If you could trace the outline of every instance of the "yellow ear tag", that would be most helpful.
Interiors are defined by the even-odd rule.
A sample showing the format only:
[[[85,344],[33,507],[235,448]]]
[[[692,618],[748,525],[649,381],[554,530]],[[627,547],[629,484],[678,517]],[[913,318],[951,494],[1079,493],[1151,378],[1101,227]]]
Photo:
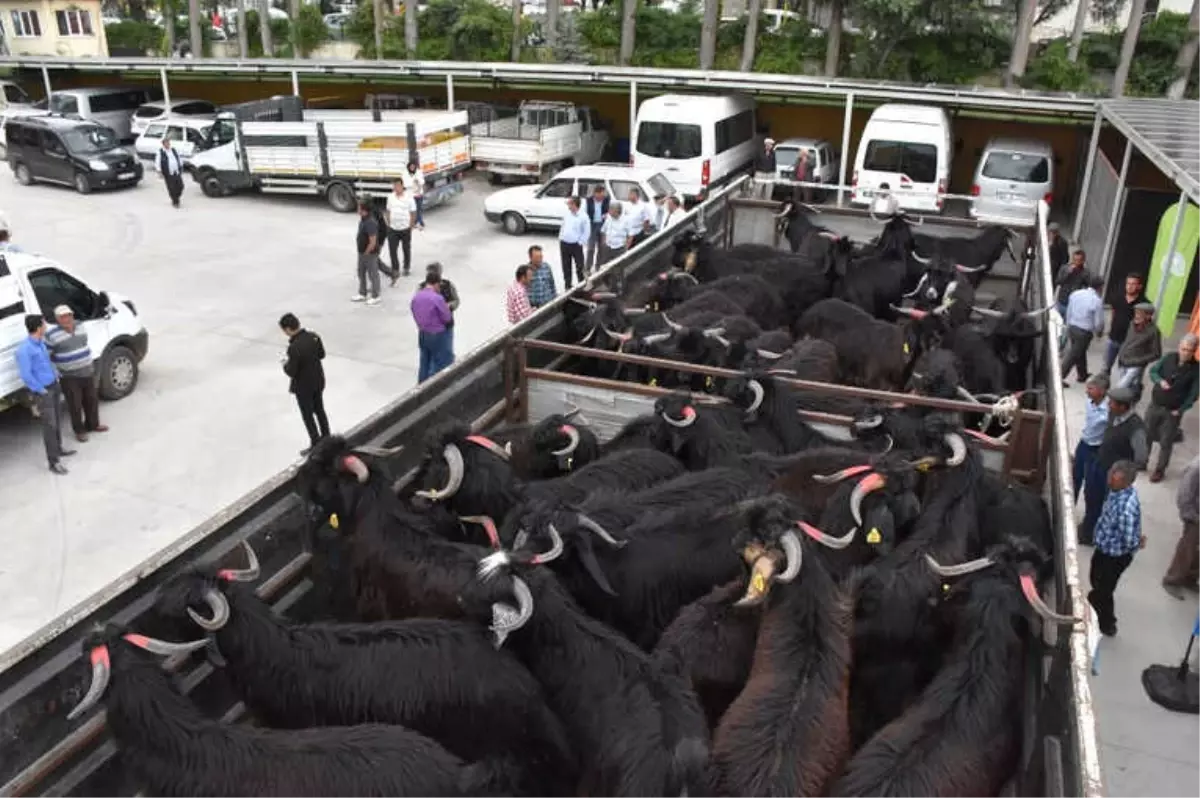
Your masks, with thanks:
[[[882,538],[881,534],[877,528],[872,528],[868,533],[866,537],[867,544],[878,544],[881,542]]]
[[[706,388],[711,389],[714,383],[712,377],[709,375],[706,379],[705,384]]]
[[[752,576],[751,583],[751,588],[757,593],[765,592],[766,586],[765,578],[762,573],[757,572]]]
[[[910,349],[909,345],[906,341],[903,345],[903,352],[906,356],[910,353]]]
[[[336,531],[339,527],[339,520],[337,515],[338,514],[334,513],[329,516],[328,521],[330,527]]]
[[[949,584],[943,583],[941,587],[942,587],[943,594],[944,593],[949,592],[950,588]]]
[[[657,387],[658,385],[656,378],[651,378],[648,384],[651,387]]]
[[[917,470],[923,473],[929,471],[932,466],[928,463],[920,463],[916,466],[916,470]]]

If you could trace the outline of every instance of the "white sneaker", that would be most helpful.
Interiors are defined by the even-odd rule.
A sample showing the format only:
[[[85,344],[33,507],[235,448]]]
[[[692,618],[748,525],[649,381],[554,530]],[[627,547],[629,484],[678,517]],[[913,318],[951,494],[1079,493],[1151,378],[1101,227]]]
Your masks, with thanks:
[[[366,300],[366,305],[377,305],[380,301],[380,297],[371,297]]]
[[[357,294],[351,297],[351,302],[360,302],[364,301],[367,297],[361,294]]]

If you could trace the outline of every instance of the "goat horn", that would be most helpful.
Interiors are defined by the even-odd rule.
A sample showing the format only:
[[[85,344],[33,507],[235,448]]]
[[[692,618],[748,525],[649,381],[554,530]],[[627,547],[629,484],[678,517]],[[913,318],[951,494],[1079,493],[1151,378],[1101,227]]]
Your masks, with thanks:
[[[942,577],[954,577],[966,575],[991,566],[995,563],[987,556],[955,565],[946,566],[940,565],[929,553],[924,556],[926,562],[934,573]]]
[[[968,267],[961,264],[955,264],[955,267],[958,272],[970,274],[980,272],[988,268],[988,264],[972,267]]]
[[[582,338],[577,342],[581,344],[587,343],[593,339],[595,335],[597,327],[593,326],[589,332]]]
[[[851,493],[849,502],[851,513],[857,527],[862,525],[861,504],[867,495],[882,488],[886,485],[886,480],[882,475],[872,472],[857,483]]]
[[[580,434],[577,428],[571,425],[561,425],[558,431],[567,436],[568,442],[566,446],[561,449],[552,451],[551,454],[555,456],[565,456],[573,454],[577,448],[580,442]]]
[[[671,275],[671,279],[679,279],[681,278],[690,280],[694,284],[699,285],[700,281],[694,275],[689,272],[677,272]]]
[[[615,293],[604,291],[598,291],[596,292],[592,292],[591,296],[595,299],[602,300],[610,300],[618,298]]]
[[[972,394],[963,386],[956,386],[956,393],[967,401],[977,404],[984,404]]]
[[[623,343],[627,342],[633,338],[633,332],[623,333],[618,333],[611,330],[602,324],[601,329],[610,337]]]
[[[845,548],[851,544],[857,532],[857,527],[853,528],[846,534],[840,537],[836,537],[828,534],[817,528],[803,521],[797,521],[797,526],[811,538],[819,543],[833,549],[840,550]]]
[[[247,564],[246,569],[223,569],[217,572],[217,577],[225,581],[236,582],[250,582],[256,580],[260,574],[260,565],[256,553],[247,541],[243,540],[241,544],[246,556]]]
[[[914,260],[915,260],[919,263],[927,265],[932,262],[933,258],[927,258],[923,257],[917,253],[915,249],[910,253]]]
[[[848,478],[871,470],[872,466],[868,464],[849,467],[840,471],[825,475],[819,474],[814,474],[812,479],[821,484],[831,484],[843,481]]]
[[[211,632],[216,631],[224,627],[228,621],[230,614],[230,607],[225,596],[215,589],[210,588],[204,592],[204,599],[211,612],[211,618],[206,618],[191,607],[187,607],[187,614],[196,624],[206,631]]]
[[[1080,623],[1080,619],[1070,615],[1064,615],[1057,613],[1046,604],[1041,597],[1034,580],[1034,574],[1026,573],[1020,576],[1021,589],[1026,599],[1037,614],[1046,620],[1057,623],[1070,624]]]
[[[481,559],[477,568],[477,576],[482,580],[490,579],[495,573],[507,566],[511,563],[511,556],[508,551],[500,550],[492,553],[486,556]]]
[[[195,651],[208,646],[207,638],[181,643],[165,641],[138,634],[129,633],[122,636],[124,640],[133,645],[158,656],[168,657]]]
[[[887,444],[880,454],[887,454],[891,452],[894,447],[895,442],[893,436],[890,434],[885,433]]]
[[[774,576],[776,568],[775,558],[765,554],[756,558],[751,568],[751,574],[744,596],[732,606],[739,607],[750,607],[761,604],[767,595],[769,585]]]
[[[892,305],[888,306],[895,312],[918,320],[923,319],[928,315],[927,311],[920,310],[916,308],[905,308]]]
[[[539,565],[548,563],[558,558],[564,552],[564,544],[561,535],[553,523],[551,521],[547,526],[547,531],[551,538],[552,544],[550,549],[533,557],[529,563]]]
[[[956,433],[948,433],[943,436],[944,441],[951,449],[952,455],[950,459],[946,461],[946,464],[952,467],[959,466],[965,460],[967,453],[967,449],[966,444],[962,436]]]
[[[853,422],[853,426],[858,429],[873,429],[882,425],[884,421],[882,414],[876,414],[874,415],[862,420],[856,420]]]
[[[783,353],[776,353],[761,349],[757,349],[756,352],[759,357],[770,360],[777,360],[783,357]]]
[[[753,400],[750,406],[746,410],[746,414],[755,413],[762,405],[765,395],[765,391],[761,382],[756,379],[749,379],[748,386],[753,394]]]
[[[842,238],[838,234],[825,230],[821,230],[823,231],[818,231],[817,235],[828,239],[834,241],[838,241]]]
[[[668,340],[672,337],[673,333],[658,333],[656,334],[648,335],[641,339],[644,343],[652,345],[662,343]]]
[[[661,414],[662,418],[670,425],[679,428],[685,428],[691,426],[695,422],[697,414],[694,408],[690,406],[685,406],[682,411],[682,419],[678,420],[671,418],[669,414],[664,410]]]
[[[794,531],[789,529],[780,536],[780,543],[785,555],[785,571],[776,577],[777,582],[788,583],[794,580],[801,570],[803,554],[803,550],[800,542]]]
[[[609,545],[615,548],[620,548],[626,546],[629,541],[616,539],[605,529],[598,523],[585,514],[578,513],[577,518],[579,525],[595,534],[602,540]]]
[[[965,433],[970,435],[975,438],[985,442],[994,444],[1002,442],[999,438],[994,438],[976,430],[970,429],[964,429]]]
[[[718,327],[716,328],[706,329],[703,334],[707,337],[718,338],[722,336],[725,331],[725,327]]]
[[[593,310],[598,306],[597,302],[582,299],[572,296],[568,297],[569,301],[571,301],[589,308]]]
[[[444,488],[418,491],[415,495],[434,501],[443,501],[455,495],[462,486],[464,475],[464,463],[462,454],[457,445],[449,442],[443,449],[443,456],[447,462],[450,471],[447,483]]]
[[[353,474],[360,484],[365,484],[370,479],[370,471],[366,464],[358,457],[354,455],[345,455],[339,462],[341,469]]]
[[[1004,312],[989,308],[982,308],[978,306],[972,306],[973,311],[981,315],[994,318],[1002,318],[1008,315]]]
[[[1019,314],[1025,317],[1032,318],[1047,313],[1054,308],[1053,304],[1046,307],[1031,311],[1029,311]]]
[[[514,610],[510,605],[499,602],[492,604],[493,623],[490,627],[495,636],[495,643],[497,648],[501,647],[509,634],[522,628],[532,616],[534,606],[532,594],[527,584],[520,577],[512,576],[512,582],[513,592],[519,606]]]
[[[635,308],[631,307],[629,308],[625,308],[621,311],[627,316],[638,316],[644,314],[648,312],[645,308]]]
[[[477,524],[483,526],[492,548],[497,550],[501,549],[501,542],[495,522],[490,516],[482,515],[475,516],[460,516],[459,520],[465,522]]]
[[[669,318],[664,311],[661,315],[663,320],[672,330],[679,331],[685,328],[684,326],[675,322]]]
[[[769,375],[789,375],[794,376],[799,375],[797,371],[793,369],[769,369],[766,373]]]
[[[821,214],[822,212],[820,208],[816,206],[806,203],[800,203],[801,207],[802,207],[815,214]]]
[[[90,659],[92,670],[91,682],[85,695],[67,716],[67,720],[73,721],[100,702],[107,688],[111,674],[110,658],[107,646],[100,645],[93,648],[90,653]]]

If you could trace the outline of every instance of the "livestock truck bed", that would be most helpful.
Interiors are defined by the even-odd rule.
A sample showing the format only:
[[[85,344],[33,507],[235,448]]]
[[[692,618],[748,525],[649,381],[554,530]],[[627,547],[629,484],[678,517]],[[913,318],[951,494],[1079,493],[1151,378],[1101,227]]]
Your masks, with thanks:
[[[149,634],[166,634],[150,611],[159,585],[188,564],[217,561],[238,565],[240,541],[250,541],[263,564],[257,592],[280,612],[300,620],[320,617],[326,604],[328,563],[338,556],[335,534],[294,492],[295,466],[287,469],[0,657],[0,793],[7,795],[133,795],[141,789],[121,763],[101,713],[69,723],[65,712],[85,691],[90,674],[80,660],[80,640],[94,624],[120,621]],[[662,391],[647,385],[615,383],[571,373],[572,364],[597,354],[565,342],[564,296],[362,422],[346,435],[353,445],[383,458],[402,483],[420,462],[422,437],[431,426],[451,419],[468,420],[477,431],[577,408],[604,439],[625,421],[645,411]],[[1006,794],[1102,795],[1087,675],[1087,642],[1084,632],[1062,633],[1047,627],[1044,650],[1030,654],[1023,758]],[[1042,379],[1050,397],[1045,410],[1022,415],[1007,442],[986,447],[984,465],[1045,489],[1059,542],[1058,571],[1050,601],[1069,611],[1081,612],[1064,431],[1055,420],[1064,418],[1056,348],[1046,347]],[[715,241],[773,241],[772,204],[737,198],[741,180],[688,214]],[[238,723],[246,714],[224,674],[199,657],[167,661],[193,700],[211,716]],[[662,267],[671,247],[671,236],[660,234],[606,268],[602,276],[627,284]],[[1008,285],[1036,301],[1051,294],[1044,225],[1034,268]],[[808,413],[806,419],[831,435],[844,437],[848,418]],[[967,404],[878,392],[876,398],[966,410]],[[848,387],[803,383],[805,389],[862,394]],[[722,375],[730,372],[672,363],[672,368]],[[833,228],[835,213],[820,221]],[[861,223],[850,213],[848,226]]]

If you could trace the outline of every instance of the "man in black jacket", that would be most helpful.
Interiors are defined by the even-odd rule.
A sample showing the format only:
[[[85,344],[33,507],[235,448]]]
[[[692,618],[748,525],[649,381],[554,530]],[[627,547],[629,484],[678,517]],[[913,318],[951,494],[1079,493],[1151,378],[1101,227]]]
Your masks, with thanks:
[[[607,193],[606,186],[602,182],[594,187],[592,195],[585,200],[585,212],[591,226],[591,235],[585,253],[585,269],[589,274],[595,269],[602,244],[601,228],[608,213],[611,199]]]
[[[777,164],[774,138],[765,138],[763,151],[758,154],[755,161],[755,169],[754,184],[757,199],[771,200],[777,176]]]
[[[1149,480],[1156,483],[1161,481],[1169,464],[1182,416],[1193,406],[1200,391],[1200,366],[1197,362],[1197,337],[1189,333],[1180,340],[1176,352],[1166,354],[1156,363],[1150,367],[1149,374],[1152,385],[1151,401],[1146,411],[1145,423],[1150,447],[1157,442],[1160,448],[1158,458]],[[1138,463],[1139,467],[1145,467],[1148,463]]]
[[[310,438],[311,445],[315,445],[319,440],[330,435],[330,429],[323,403],[323,392],[325,388],[325,377],[321,361],[326,357],[322,339],[316,334],[302,328],[296,316],[287,312],[279,319],[279,326],[289,338],[287,353],[283,360],[283,370],[290,378],[290,390],[295,396],[305,426]],[[301,454],[306,454],[310,449],[304,449]]]
[[[1105,373],[1110,374],[1113,366],[1133,320],[1135,307],[1148,301],[1144,291],[1144,279],[1140,273],[1130,273],[1125,278],[1124,292],[1116,296],[1112,302],[1112,310],[1109,328],[1109,334],[1105,358]]]
[[[1114,387],[1108,392],[1109,408],[1109,417],[1102,441],[1097,450],[1093,467],[1085,479],[1085,516],[1078,528],[1078,541],[1084,545],[1092,545],[1095,526],[1099,518],[1108,489],[1106,481],[1110,469],[1119,461],[1146,462],[1149,445],[1144,422],[1134,409],[1135,397],[1134,391],[1126,387]]]

